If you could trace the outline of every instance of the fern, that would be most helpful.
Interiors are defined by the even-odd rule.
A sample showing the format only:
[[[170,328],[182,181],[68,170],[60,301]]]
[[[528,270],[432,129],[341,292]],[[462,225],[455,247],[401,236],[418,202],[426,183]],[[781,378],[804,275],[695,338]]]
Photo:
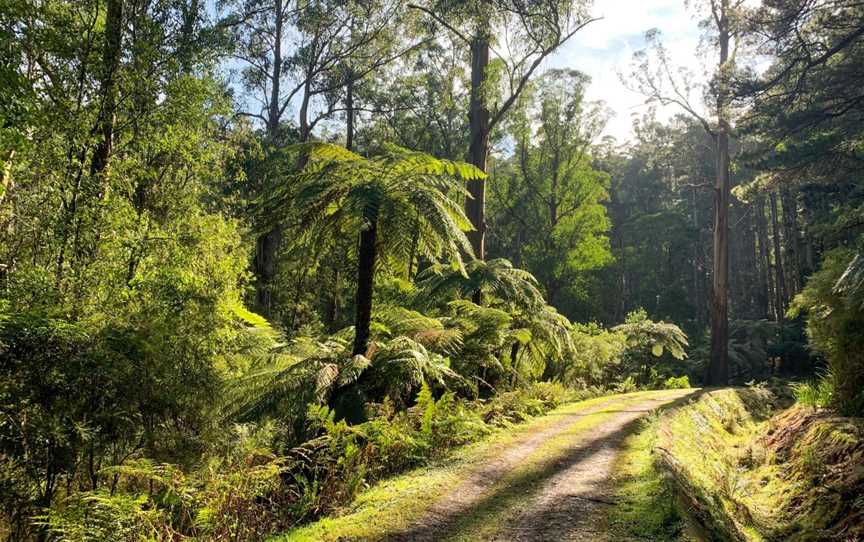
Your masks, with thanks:
[[[487,261],[472,261],[465,266],[465,273],[446,265],[432,265],[418,276],[418,285],[422,290],[424,299],[429,306],[434,306],[442,300],[473,297],[478,293],[499,299],[509,306],[526,309],[535,309],[546,305],[536,279],[529,272],[513,267],[509,261],[504,259],[495,259]]]

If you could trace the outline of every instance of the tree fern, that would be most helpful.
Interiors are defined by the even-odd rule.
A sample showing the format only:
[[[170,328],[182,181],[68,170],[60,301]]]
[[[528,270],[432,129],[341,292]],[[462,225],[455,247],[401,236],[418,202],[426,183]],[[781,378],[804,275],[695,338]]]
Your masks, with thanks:
[[[464,273],[451,266],[440,264],[431,266],[418,276],[418,285],[422,288],[427,303],[431,305],[441,299],[472,298],[477,294],[490,295],[511,305],[527,309],[545,306],[545,301],[539,289],[537,280],[529,272],[516,268],[506,259],[494,259],[486,261],[473,260],[466,265]]]
[[[380,255],[409,260],[415,251],[433,261],[448,259],[464,272],[463,255],[473,253],[465,233],[472,228],[461,207],[459,197],[468,197],[464,181],[486,177],[483,172],[472,166],[440,159],[394,146],[387,146],[374,157],[365,158],[337,146],[321,143],[308,143],[290,148],[291,152],[302,153],[307,159],[303,170],[286,176],[283,183],[259,202],[259,212],[278,222],[289,224],[296,234],[313,232],[318,236],[334,236],[350,230],[360,235],[358,254],[358,284],[356,301],[354,355],[366,354],[370,328],[375,265]]]

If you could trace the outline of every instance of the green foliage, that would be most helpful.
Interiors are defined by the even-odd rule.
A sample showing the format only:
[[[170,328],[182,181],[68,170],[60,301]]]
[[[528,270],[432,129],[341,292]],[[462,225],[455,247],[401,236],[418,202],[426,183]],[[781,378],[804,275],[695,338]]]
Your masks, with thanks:
[[[834,379],[829,375],[824,375],[815,381],[792,384],[792,389],[797,401],[802,404],[818,408],[827,408],[834,404]]]
[[[202,449],[212,428],[206,397],[217,389],[216,374],[207,360],[190,351],[184,363],[177,363],[153,328],[107,328],[96,331],[83,325],[30,313],[13,313],[0,320],[0,370],[4,376],[0,385],[0,410],[5,421],[0,427],[0,447],[4,484],[8,484],[2,500],[3,511],[23,538],[28,516],[67,495],[72,484],[97,492],[111,482],[110,466],[144,455],[165,460],[181,460]],[[127,512],[134,502],[119,503]]]
[[[659,358],[667,353],[677,360],[682,360],[686,357],[685,348],[688,344],[687,337],[678,326],[664,322],[653,322],[647,318],[647,313],[643,310],[638,310],[628,315],[625,323],[612,329],[624,334],[628,347],[634,352],[642,354],[648,350],[654,357]]]
[[[679,377],[670,377],[664,382],[663,389],[687,389],[691,387],[688,376],[684,375]]]
[[[497,428],[543,414],[570,397],[570,392],[558,385],[546,384],[504,394],[486,403],[468,402],[448,393],[435,400],[428,386],[421,387],[415,408],[397,413],[386,400],[379,415],[362,424],[350,426],[344,421],[335,421],[333,412],[326,407],[311,407],[307,416],[314,437],[278,457],[259,445],[274,437],[266,426],[251,432],[241,425],[223,448],[197,469],[187,472],[170,465],[140,461],[110,469],[116,492],[91,491],[72,494],[61,507],[53,508],[39,520],[59,539],[72,541],[122,539],[174,540],[181,536],[212,540],[225,539],[262,539],[306,518],[314,517],[347,503],[368,483],[442,456],[450,448],[476,440]]]
[[[570,334],[573,345],[572,352],[568,359],[547,369],[547,375],[563,382],[575,385],[582,385],[601,386],[613,381],[619,376],[622,370],[623,354],[627,347],[625,335],[603,328],[596,324],[576,324]]]
[[[826,254],[822,267],[818,272],[811,276],[805,288],[796,298],[790,312],[794,315],[804,311],[807,321],[807,333],[811,346],[826,358],[830,371],[822,377],[830,381],[823,386],[825,390],[833,390],[831,405],[846,415],[861,415],[864,411],[864,342],[864,310],[860,304],[860,293],[854,286],[858,262],[857,255],[848,249],[837,249]]]
[[[433,306],[447,299],[471,298],[478,295],[486,299],[498,300],[510,306],[531,309],[545,305],[545,301],[539,289],[537,279],[529,272],[513,267],[511,263],[504,259],[493,259],[488,261],[473,260],[466,265],[465,272],[461,273],[452,266],[440,264],[429,267],[417,276],[417,280],[426,304]]]
[[[597,324],[575,325],[570,333],[572,346],[561,362],[550,364],[544,376],[579,386],[601,386],[615,383],[615,390],[632,391],[640,387],[659,389],[677,386],[680,381],[675,377],[692,369],[684,360],[688,357],[684,349],[688,344],[686,335],[674,324],[650,321],[644,311],[637,311],[629,315],[626,323],[607,330]],[[689,386],[686,374],[681,376]]]
[[[496,179],[489,186],[489,213],[496,236],[490,238],[490,253],[511,258],[535,276],[545,291],[547,301],[572,318],[571,306],[587,294],[581,286],[588,272],[605,266],[612,261],[607,233],[610,226],[604,201],[608,199],[609,175],[595,167],[592,158],[592,141],[602,129],[607,116],[601,104],[587,102],[584,95],[589,79],[583,74],[570,70],[550,70],[522,96],[508,124],[508,134],[517,146],[514,153],[496,165]]]
[[[374,223],[378,229],[379,251],[383,256],[405,263],[420,255],[433,261],[448,256],[461,270],[463,254],[471,254],[471,248],[464,233],[472,227],[453,196],[467,194],[463,184],[465,180],[485,177],[482,171],[463,163],[437,159],[425,154],[389,145],[370,158],[364,158],[339,146],[322,143],[291,145],[284,151],[294,156],[303,155],[307,165],[298,173],[285,175],[260,201],[257,213],[272,221],[287,221],[293,223],[298,234],[314,231],[317,237],[338,236],[345,231],[360,232]]]

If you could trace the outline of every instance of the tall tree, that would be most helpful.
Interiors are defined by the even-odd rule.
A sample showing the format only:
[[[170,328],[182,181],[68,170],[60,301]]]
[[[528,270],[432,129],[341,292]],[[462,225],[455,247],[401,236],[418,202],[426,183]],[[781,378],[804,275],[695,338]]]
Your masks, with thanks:
[[[728,383],[729,301],[729,232],[730,178],[730,133],[732,129],[732,113],[733,97],[731,79],[736,69],[736,56],[744,37],[743,13],[745,9],[745,0],[709,0],[698,5],[708,13],[703,27],[710,30],[708,36],[716,48],[717,62],[710,84],[703,87],[706,104],[712,113],[711,118],[705,117],[690,96],[694,84],[692,76],[686,74],[680,79],[672,75],[675,71],[656,30],[647,36],[654,55],[653,65],[648,53],[643,51],[636,54],[638,65],[634,75],[638,89],[651,101],[666,105],[676,105],[698,120],[714,141],[716,152],[716,175],[714,185],[713,278],[711,297],[711,355],[705,382],[711,385],[724,385]]]
[[[515,143],[514,155],[497,166],[498,179],[490,189],[491,217],[500,237],[506,232],[513,236],[513,244],[490,243],[499,256],[512,255],[544,285],[549,303],[563,311],[565,299],[584,295],[579,289],[580,279],[587,271],[603,266],[611,260],[606,234],[609,224],[603,202],[608,196],[609,175],[592,167],[592,149],[605,124],[607,113],[601,104],[589,102],[583,97],[589,79],[579,72],[570,70],[550,70],[537,80],[519,101],[511,116],[509,135]]]
[[[242,82],[247,104],[241,114],[261,121],[269,147],[278,148],[292,141],[307,142],[320,122],[333,118],[337,112],[348,111],[349,123],[353,125],[356,108],[353,102],[354,84],[399,56],[394,51],[394,37],[399,27],[399,3],[394,0],[338,2],[327,0],[306,1],[288,0],[237,0],[227,4],[224,25],[232,29],[235,43],[234,55],[242,64]],[[282,242],[283,228],[277,224],[259,234],[255,243],[256,307],[265,316],[272,316],[274,279],[277,271],[277,252]],[[286,129],[286,119],[293,106],[297,111],[293,128]],[[345,90],[351,90],[351,99],[342,96]],[[303,167],[302,156],[296,166]]]
[[[486,172],[490,134],[514,104],[544,60],[594,19],[588,14],[588,2],[581,0],[547,0],[529,3],[507,0],[477,0],[464,3],[434,2],[424,5],[409,4],[422,11],[457,37],[470,53],[470,102],[469,106],[470,138],[467,161]],[[486,219],[486,180],[478,179],[469,183],[468,190],[471,197],[465,203],[466,214],[475,227],[469,236],[477,259],[485,259]],[[499,52],[497,46],[507,53]]]
[[[94,149],[90,167],[91,175],[98,175],[105,169],[112,148],[117,98],[117,73],[120,63],[123,29],[123,0],[107,0],[100,81],[99,97],[100,107],[97,130],[101,138]]]

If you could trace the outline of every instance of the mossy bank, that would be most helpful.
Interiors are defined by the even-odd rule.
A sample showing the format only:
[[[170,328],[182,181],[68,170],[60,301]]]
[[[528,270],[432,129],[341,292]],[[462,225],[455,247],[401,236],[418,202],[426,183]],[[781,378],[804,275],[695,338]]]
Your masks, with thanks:
[[[625,504],[610,512],[610,523],[625,534],[650,533],[651,540],[680,540],[685,539],[751,541],[864,541],[864,422],[858,418],[841,418],[825,410],[799,404],[792,406],[791,393],[780,388],[752,387],[704,391],[688,405],[656,418],[650,427],[631,439],[629,451],[622,456],[619,472],[622,477],[620,497]]]

